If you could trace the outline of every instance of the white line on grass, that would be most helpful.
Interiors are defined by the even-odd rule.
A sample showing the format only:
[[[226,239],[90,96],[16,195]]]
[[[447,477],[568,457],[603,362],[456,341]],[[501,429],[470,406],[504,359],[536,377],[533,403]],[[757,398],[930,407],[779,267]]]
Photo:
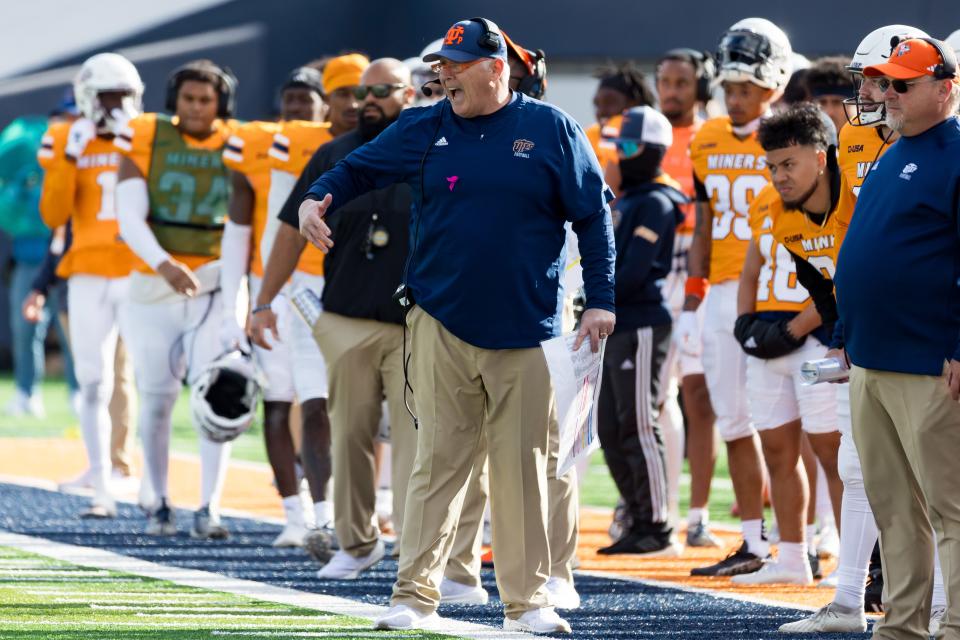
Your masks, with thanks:
[[[99,549],[65,544],[41,538],[0,531],[0,545],[80,565],[167,581],[186,586],[224,592],[249,598],[342,615],[373,619],[385,613],[388,608],[328,595],[304,592],[253,581],[233,578],[209,572],[161,565]],[[438,623],[427,626],[425,630],[479,640],[495,638],[531,639],[543,636],[508,631],[489,626],[441,618]],[[105,581],[112,578],[100,578]]]
[[[90,602],[89,607],[96,610],[113,611],[126,611],[172,613],[176,612],[191,613],[205,613],[209,614],[218,613],[257,613],[265,617],[273,617],[271,612],[279,614],[290,612],[289,608],[268,609],[261,607],[221,606],[199,606],[155,605],[148,605],[139,603],[128,605],[106,605]],[[317,616],[309,616],[313,619]]]

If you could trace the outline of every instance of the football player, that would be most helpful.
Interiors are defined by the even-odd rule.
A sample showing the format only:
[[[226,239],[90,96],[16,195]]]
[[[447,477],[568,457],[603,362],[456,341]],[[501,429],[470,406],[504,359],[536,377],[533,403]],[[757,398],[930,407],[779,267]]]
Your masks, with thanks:
[[[666,451],[671,512],[677,509],[679,478],[684,449],[684,424],[677,400],[678,392],[682,397],[684,410],[688,421],[687,454],[689,458],[691,481],[686,540],[686,545],[697,547],[718,546],[718,540],[709,531],[708,499],[716,458],[714,415],[706,385],[701,358],[681,353],[672,341],[662,370],[669,380],[661,385],[661,403],[664,407],[661,416]],[[703,124],[698,112],[709,98],[709,92],[715,73],[712,56],[692,49],[674,49],[665,53],[657,63],[655,76],[661,111],[672,124],[673,141],[662,163],[663,171],[678,181],[684,194],[690,199],[690,203],[681,206],[686,216],[677,229],[674,248],[674,264],[662,290],[675,323],[683,307],[688,253],[692,240],[695,219],[693,167],[689,151],[691,141]],[[702,324],[703,311],[699,311],[697,320]]]
[[[729,116],[708,120],[690,143],[697,193],[697,220],[689,256],[689,274],[685,285],[686,299],[674,333],[682,352],[692,356],[702,355],[706,379],[719,433],[726,444],[731,476],[741,516],[744,541],[740,548],[718,563],[692,570],[693,575],[719,576],[753,572],[761,568],[770,548],[763,532],[763,476],[759,442],[749,414],[746,393],[746,359],[733,333],[739,276],[752,234],[748,217],[749,204],[770,180],[763,151],[756,139],[756,130],[789,79],[791,70],[791,44],[781,29],[763,18],[748,18],[733,25],[722,37],[718,51],[719,75]],[[705,306],[702,340],[696,313],[702,302]]]
[[[233,124],[224,120],[232,115],[237,81],[232,74],[209,60],[197,60],[175,70],[168,79],[166,106],[175,116],[149,112],[135,118],[122,128],[113,143],[122,155],[118,173],[117,206],[121,235],[144,264],[130,276],[129,333],[140,403],[140,424],[146,465],[158,498],[145,532],[150,535],[176,535],[176,523],[168,499],[167,479],[172,411],[183,382],[191,385],[221,352],[219,336],[222,302],[219,258],[222,233],[228,210],[229,176],[221,158]],[[226,538],[229,532],[220,524],[218,509],[230,446],[210,439],[200,430],[201,498],[190,535],[200,538]]]
[[[864,489],[859,457],[853,440],[848,383],[836,386],[838,425],[841,435],[838,457],[838,468],[843,484],[840,529],[840,549],[835,598],[832,602],[808,617],[781,627],[784,632],[825,632],[862,630],[862,611],[882,611],[882,573],[870,570],[870,583],[865,586],[871,554],[878,537],[877,526]],[[835,241],[831,256],[834,264],[853,213],[857,195],[871,167],[899,136],[886,125],[882,93],[873,81],[862,76],[863,68],[885,62],[896,44],[903,39],[928,36],[921,30],[907,25],[889,25],[872,31],[859,44],[848,68],[854,76],[857,95],[846,103],[855,113],[839,133],[839,165],[842,176],[840,200],[835,213]],[[935,580],[929,632],[934,633],[945,610],[946,599],[939,562],[935,562]],[[822,316],[826,318],[833,312],[828,308],[833,301],[832,282],[826,289],[823,297],[816,295],[812,286],[808,285]],[[806,273],[798,260],[798,273]],[[804,259],[802,250],[797,256]]]
[[[263,262],[259,249],[266,222],[271,172],[270,152],[275,135],[289,121],[319,122],[324,114],[322,74],[312,67],[300,67],[290,74],[280,91],[281,123],[254,121],[239,127],[230,138],[223,154],[223,162],[231,171],[230,217],[225,226],[221,247],[221,286],[224,296],[221,338],[224,349],[230,350],[247,345],[247,338],[238,321],[236,302],[243,276],[249,271],[250,298],[256,298],[263,275]],[[307,529],[298,487],[294,442],[289,426],[294,390],[293,362],[287,343],[278,341],[271,350],[255,348],[258,363],[268,382],[264,395],[264,432],[267,452],[286,517],[286,526],[274,541],[273,547],[302,546]],[[327,421],[324,401],[311,398],[302,403],[300,416],[305,421],[302,459],[309,485],[319,484],[316,494],[323,495],[330,473],[328,434],[322,434]],[[272,306],[278,316],[279,330],[289,336],[290,310],[284,297],[277,297]],[[318,128],[325,136],[328,124]],[[316,420],[320,428],[306,422]]]
[[[319,297],[324,286],[323,255],[316,247],[308,246],[300,253],[299,235],[280,223],[276,216],[291,192],[298,177],[316,150],[332,138],[353,130],[358,122],[359,103],[353,91],[370,60],[358,54],[350,54],[328,60],[320,80],[328,109],[328,123],[300,119],[281,122],[269,150],[270,182],[267,206],[267,222],[260,248],[260,255],[268,257],[262,278],[251,295],[254,306],[249,321],[255,344],[272,347],[282,344],[283,333],[277,324],[280,320],[273,306],[292,273],[291,292],[307,287]],[[303,432],[302,454],[314,505],[314,517],[317,528],[327,533],[332,532],[334,516],[332,501],[327,499],[327,486],[331,474],[330,425],[327,410],[328,389],[326,365],[309,328],[301,319],[293,317],[288,324],[288,344],[292,351],[293,369],[311,374],[293,376],[294,391],[301,405]],[[266,330],[258,330],[262,326],[270,328],[272,340],[266,342]]]
[[[768,561],[759,571],[733,577],[736,584],[788,583],[806,585],[813,581],[804,524],[810,498],[801,460],[801,427],[826,474],[833,504],[838,508],[842,487],[837,471],[837,451],[839,444],[834,390],[826,385],[803,385],[799,374],[802,363],[823,358],[830,340],[830,327],[824,325],[806,290],[796,281],[796,267],[787,249],[802,246],[811,252],[809,259],[832,277],[834,267],[831,255],[834,242],[832,214],[839,197],[840,177],[835,155],[836,135],[831,121],[812,104],[802,103],[765,119],[758,129],[758,140],[764,149],[772,180],[750,204],[750,221],[753,232],[739,281],[738,315],[734,333],[747,355],[747,389],[753,423],[759,432],[770,477],[771,493],[780,533],[777,561]],[[791,240],[787,247],[774,239],[773,227],[781,227],[777,237]]]
[[[80,425],[88,456],[94,494],[90,506],[81,514],[88,517],[115,517],[117,508],[108,485],[110,477],[111,420],[107,409],[113,391],[115,355],[119,334],[126,334],[125,311],[130,270],[141,263],[119,237],[113,197],[120,157],[112,143],[120,128],[140,112],[144,86],[134,65],[118,54],[102,53],[85,60],[74,82],[74,94],[82,116],[78,120],[52,124],[45,135],[37,158],[45,171],[40,211],[45,223],[52,228],[72,222],[73,241],[58,265],[57,275],[68,280],[68,307],[71,351],[81,396]]]
[[[806,77],[806,84],[812,101],[816,103],[822,111],[828,115],[838,132],[847,123],[852,111],[849,102],[855,90],[850,73],[847,68],[849,60],[843,57],[826,57],[817,60],[808,70]]]

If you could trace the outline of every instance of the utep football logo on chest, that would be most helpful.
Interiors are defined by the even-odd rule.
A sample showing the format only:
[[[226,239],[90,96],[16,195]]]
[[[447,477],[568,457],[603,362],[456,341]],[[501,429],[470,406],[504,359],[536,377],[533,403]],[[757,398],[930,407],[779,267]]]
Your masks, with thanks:
[[[513,142],[512,148],[514,153],[514,157],[530,158],[529,152],[534,148],[535,144],[531,141],[524,139],[518,139]]]
[[[909,163],[904,166],[898,178],[900,178],[908,181],[912,179],[912,174],[917,171],[918,165],[914,163]]]

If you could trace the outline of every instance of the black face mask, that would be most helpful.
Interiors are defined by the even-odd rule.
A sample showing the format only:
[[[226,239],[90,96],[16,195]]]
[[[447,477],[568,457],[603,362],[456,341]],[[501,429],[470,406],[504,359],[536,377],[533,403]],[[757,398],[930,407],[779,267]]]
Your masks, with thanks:
[[[649,183],[662,173],[661,163],[666,153],[666,147],[659,145],[646,144],[643,151],[637,156],[629,159],[619,159],[619,165],[621,176],[621,189],[627,189]]]
[[[369,120],[363,116],[362,109],[358,124],[358,129],[362,138],[366,143],[376,137],[391,124],[396,120],[399,114],[389,119],[379,106],[373,105],[379,112],[380,118],[375,121]]]

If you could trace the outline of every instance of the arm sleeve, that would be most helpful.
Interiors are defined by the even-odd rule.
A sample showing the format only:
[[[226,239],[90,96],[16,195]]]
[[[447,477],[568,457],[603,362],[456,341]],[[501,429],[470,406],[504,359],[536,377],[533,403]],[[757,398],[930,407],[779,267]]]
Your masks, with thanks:
[[[140,178],[131,178],[119,183],[116,189],[117,214],[121,235],[132,251],[154,270],[161,264],[170,259],[170,255],[162,248],[146,222],[149,204],[146,180]]]
[[[326,172],[308,188],[301,200],[311,199],[320,200],[327,194],[332,195],[332,202],[327,215],[366,192],[385,187],[400,181],[404,178],[403,163],[403,139],[402,130],[405,120],[401,117],[373,140],[356,149]]]
[[[586,303],[585,308],[596,308],[614,312],[614,276],[616,252],[614,241],[609,203],[615,196],[604,181],[598,162],[587,138],[581,127],[570,120],[561,134],[561,166],[559,170],[558,182],[566,219],[572,223],[572,229],[576,234],[581,257]]]
[[[622,220],[620,224],[629,224],[632,229],[631,235],[623,248],[619,266],[616,271],[615,284],[617,298],[628,297],[644,288],[655,260],[659,252],[666,233],[675,220],[672,207],[666,208],[659,199],[646,199],[645,206],[627,219]]]
[[[221,267],[220,284],[223,296],[223,318],[231,317],[236,318],[237,300],[241,282],[248,269],[252,231],[250,225],[241,225],[227,219],[221,241]]]
[[[808,291],[821,317],[822,324],[826,325],[836,322],[838,317],[833,281],[824,276],[821,271],[802,258],[790,251],[796,265],[797,279]]]

